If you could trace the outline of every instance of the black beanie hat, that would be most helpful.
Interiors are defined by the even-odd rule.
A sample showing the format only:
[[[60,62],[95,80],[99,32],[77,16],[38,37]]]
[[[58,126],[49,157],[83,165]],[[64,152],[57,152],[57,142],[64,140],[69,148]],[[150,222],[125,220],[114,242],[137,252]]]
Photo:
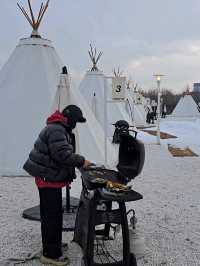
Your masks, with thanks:
[[[86,118],[83,117],[83,114],[81,110],[78,106],[74,105],[68,105],[62,112],[63,116],[64,116],[75,122],[85,123],[86,122]]]

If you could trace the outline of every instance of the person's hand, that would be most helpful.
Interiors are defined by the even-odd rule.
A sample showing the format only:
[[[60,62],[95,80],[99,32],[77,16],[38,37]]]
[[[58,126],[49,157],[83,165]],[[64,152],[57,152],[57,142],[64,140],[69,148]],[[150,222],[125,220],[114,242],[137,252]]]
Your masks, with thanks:
[[[92,163],[90,161],[86,160],[85,161],[83,167],[85,169],[89,168]]]

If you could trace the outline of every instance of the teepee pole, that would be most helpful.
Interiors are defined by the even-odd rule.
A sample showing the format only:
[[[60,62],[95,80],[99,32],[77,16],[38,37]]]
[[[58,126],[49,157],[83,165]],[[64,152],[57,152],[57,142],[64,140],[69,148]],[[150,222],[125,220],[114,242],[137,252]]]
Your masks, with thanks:
[[[31,0],[28,0],[28,3],[30,14],[25,10],[23,6],[21,6],[18,2],[17,4],[19,8],[31,26],[33,30],[31,37],[36,37],[40,38],[40,35],[38,33],[38,29],[45,14],[49,4],[50,0],[47,0],[46,4],[44,6],[44,3],[41,4],[40,9],[36,20],[36,16],[35,18],[34,13],[31,4]]]
[[[123,71],[120,71],[120,66],[119,68],[118,66],[117,71],[116,71],[115,67],[113,71],[114,77],[121,77],[123,73]]]
[[[98,55],[96,47],[93,49],[92,45],[90,43],[90,50],[88,52],[91,60],[93,64],[93,66],[91,70],[92,71],[98,71],[98,69],[97,64],[101,57],[103,53],[101,51]]]
[[[106,167],[108,163],[108,139],[107,141],[108,135],[108,127],[107,129],[108,121],[108,116],[107,111],[108,113],[107,104],[107,88],[106,77],[104,77],[104,154],[105,152],[104,157],[104,163]]]
[[[34,28],[36,23],[35,22],[35,20],[33,12],[31,5],[30,0],[28,0],[28,3],[31,16],[33,22]]]
[[[58,95],[58,111],[61,112],[61,86],[59,86]]]
[[[44,16],[44,14],[45,14],[48,7],[49,3],[50,0],[48,0],[45,6],[44,6],[42,11],[41,14],[40,18],[38,18],[38,28]]]
[[[27,13],[24,8],[19,5],[19,3],[17,3],[18,6],[21,11],[31,26],[33,27],[33,24]]]
[[[39,19],[42,13],[43,7],[43,3],[42,3],[39,11],[38,18]]]
[[[97,63],[103,54],[103,52],[100,52],[96,59],[96,63]]]
[[[43,6],[43,3],[41,6],[41,11],[39,13],[37,20],[37,26],[38,28],[40,24],[45,13],[44,9],[46,8]]]

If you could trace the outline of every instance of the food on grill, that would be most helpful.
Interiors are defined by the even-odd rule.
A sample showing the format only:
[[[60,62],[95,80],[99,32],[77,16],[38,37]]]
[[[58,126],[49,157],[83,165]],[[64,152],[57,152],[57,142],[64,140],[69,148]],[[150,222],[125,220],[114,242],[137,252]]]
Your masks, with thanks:
[[[96,184],[101,186],[98,187],[103,187],[107,189],[108,190],[115,192],[122,192],[130,190],[131,188],[130,186],[126,186],[120,183],[114,182],[101,178],[98,177],[93,179],[92,178],[91,183]]]
[[[106,188],[109,190],[117,192],[121,192],[130,190],[131,188],[130,186],[126,186],[122,184],[118,183],[114,183],[110,181],[107,181]]]
[[[93,183],[100,184],[107,184],[107,180],[106,180],[102,178],[96,178],[90,181]]]

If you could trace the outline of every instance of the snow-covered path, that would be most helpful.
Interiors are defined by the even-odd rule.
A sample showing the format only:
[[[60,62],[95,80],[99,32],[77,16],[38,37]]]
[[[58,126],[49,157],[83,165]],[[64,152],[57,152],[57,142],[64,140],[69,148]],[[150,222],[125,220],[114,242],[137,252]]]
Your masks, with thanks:
[[[150,265],[157,266],[161,265],[186,266],[193,266],[200,265],[200,179],[200,157],[186,158],[173,158],[164,146],[150,145],[146,144],[146,161],[142,175],[136,178],[133,186],[135,190],[143,194],[144,198],[143,200],[129,204],[128,207],[135,208],[138,221],[138,229],[145,238],[150,254],[143,259],[138,261],[138,265]],[[12,257],[22,257],[37,250],[41,247],[40,232],[40,227],[39,223],[25,220],[21,218],[21,211],[38,203],[38,196],[32,178],[0,178],[0,261]],[[80,253],[74,245],[70,252],[70,256],[72,261],[72,265],[77,266],[81,264],[79,258]],[[73,184],[72,192],[77,195],[80,189],[77,187],[79,182]],[[22,265],[40,265],[39,261],[33,261]],[[64,240],[71,239],[72,235],[64,233]]]
[[[140,179],[136,181],[135,189],[145,195],[143,200],[135,204],[135,209],[139,220],[140,230],[146,238],[148,247],[152,251],[150,256],[141,262],[141,265],[158,265],[189,266],[200,265],[200,192],[200,158],[173,158],[164,147],[154,146],[146,146],[147,158],[144,170]]]

